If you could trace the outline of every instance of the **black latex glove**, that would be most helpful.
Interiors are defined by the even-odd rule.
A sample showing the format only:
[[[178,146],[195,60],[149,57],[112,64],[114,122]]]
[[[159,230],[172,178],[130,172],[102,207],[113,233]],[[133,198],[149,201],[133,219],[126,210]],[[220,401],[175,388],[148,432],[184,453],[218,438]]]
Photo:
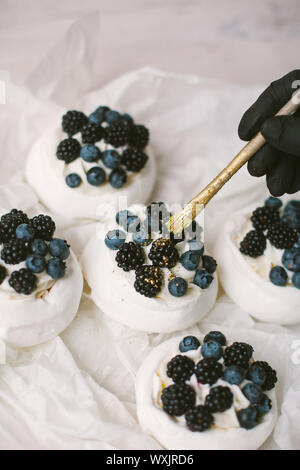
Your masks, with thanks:
[[[287,116],[273,117],[279,110],[285,104],[300,85],[300,70],[296,70],[273,82],[262,94],[252,106],[247,110],[242,119],[239,126],[238,132],[240,139],[248,141],[260,130],[268,143],[261,149],[248,161],[248,170],[251,175],[259,177],[266,174],[266,180],[270,193],[274,196],[281,196],[285,193],[293,194],[300,189],[300,113],[299,109],[293,116]]]

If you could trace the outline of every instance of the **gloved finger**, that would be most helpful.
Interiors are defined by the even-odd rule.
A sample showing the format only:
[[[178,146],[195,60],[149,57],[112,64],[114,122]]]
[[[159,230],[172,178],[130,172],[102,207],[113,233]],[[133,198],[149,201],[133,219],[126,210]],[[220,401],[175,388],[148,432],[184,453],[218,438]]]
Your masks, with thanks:
[[[277,148],[281,151],[300,157],[300,118],[293,116],[280,116],[267,119],[261,128],[261,132],[268,142],[271,145]]]
[[[248,162],[248,170],[251,176],[260,177],[266,174],[277,162],[281,155],[279,151],[268,144],[265,144]]]
[[[294,179],[292,183],[287,192],[289,193],[287,194],[293,194],[300,190],[300,163],[297,163],[296,165]]]
[[[294,157],[290,155],[283,155],[271,169],[267,174],[267,185],[271,194],[276,197],[279,197],[286,193],[294,182],[294,176],[296,172],[297,164]]]
[[[241,120],[238,130],[239,137],[243,140],[248,141],[259,131],[262,125],[266,120],[268,118],[275,115],[279,110],[291,97],[296,90],[297,85],[297,81],[300,81],[300,70],[294,70],[280,79],[273,82],[271,84],[259,97],[255,103],[246,111]]]

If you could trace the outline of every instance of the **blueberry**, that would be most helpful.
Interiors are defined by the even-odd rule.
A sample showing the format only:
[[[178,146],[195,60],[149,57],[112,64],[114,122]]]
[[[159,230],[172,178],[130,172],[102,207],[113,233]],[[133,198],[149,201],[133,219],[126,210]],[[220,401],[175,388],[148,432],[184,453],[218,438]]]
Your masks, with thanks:
[[[247,374],[247,378],[257,385],[261,386],[265,383],[266,379],[266,373],[264,368],[258,364],[254,364],[250,366],[250,367]]]
[[[140,221],[138,217],[127,210],[120,210],[116,215],[116,222],[123,227],[126,231],[131,232],[135,232],[139,230],[140,228]]]
[[[150,235],[148,232],[147,228],[143,227],[141,227],[140,230],[136,231],[133,235],[133,241],[137,244],[142,246],[146,246],[150,244],[152,240]]]
[[[225,369],[224,374],[224,380],[229,383],[232,384],[239,385],[244,379],[245,373],[244,369],[239,366],[235,365],[232,365]]]
[[[105,114],[105,116],[106,122],[110,124],[117,121],[121,119],[121,116],[119,112],[112,110],[108,110]]]
[[[113,169],[118,168],[121,162],[121,157],[119,153],[115,150],[107,150],[103,152],[102,157],[103,164],[107,167],[111,169]]]
[[[214,258],[210,256],[205,255],[202,257],[203,267],[203,268],[211,274],[212,274],[216,271],[217,265],[217,264]]]
[[[250,382],[252,383],[248,383],[243,387],[242,391],[243,393],[250,402],[252,404],[258,404],[260,401],[262,397],[262,390],[260,386],[260,385]]]
[[[40,273],[44,271],[46,267],[46,263],[44,258],[41,256],[36,254],[32,254],[28,256],[26,260],[26,268],[34,273]]]
[[[222,357],[223,353],[223,351],[222,347],[218,342],[211,340],[208,341],[203,343],[202,347],[201,348],[201,353],[204,358],[212,358],[216,360],[218,360]]]
[[[262,397],[257,406],[257,408],[259,412],[260,415],[262,416],[268,413],[272,408],[272,402],[268,397],[266,394],[262,394]]]
[[[32,241],[34,239],[35,235],[35,230],[28,224],[24,224],[26,223],[19,225],[16,230],[16,238],[22,240],[26,242]]]
[[[47,272],[49,276],[56,280],[60,279],[60,278],[64,277],[66,269],[66,264],[60,258],[54,257],[49,260],[47,266]]]
[[[101,153],[99,148],[93,144],[86,144],[81,148],[80,155],[80,156],[84,161],[89,162],[94,162],[98,161],[101,157]]]
[[[279,209],[281,208],[283,204],[281,200],[278,198],[270,196],[265,202],[264,205],[272,208]]]
[[[104,106],[99,106],[96,110],[89,115],[89,122],[95,124],[100,124],[105,121],[105,116],[107,111],[109,111],[109,108]]]
[[[129,125],[133,125],[134,124],[134,120],[133,120],[132,116],[127,113],[124,114],[120,117],[127,122],[128,122]]]
[[[87,179],[88,183],[94,186],[98,186],[102,185],[105,181],[106,177],[105,170],[100,167],[92,167],[87,173]]]
[[[67,185],[71,188],[75,188],[79,187],[82,181],[81,177],[76,173],[72,173],[68,175],[67,175],[65,179]]]
[[[46,255],[48,251],[48,247],[44,240],[38,239],[36,239],[31,243],[30,248],[31,252],[37,255],[44,256]]]
[[[223,346],[225,346],[227,341],[226,338],[222,332],[218,331],[211,331],[205,336],[204,341],[205,342],[211,340],[216,341]]]
[[[292,247],[292,248],[284,250],[284,252],[282,256],[282,262],[283,264],[288,270],[296,272],[300,271],[300,247]]]
[[[124,243],[126,239],[126,235],[123,231],[116,229],[118,230],[113,230],[108,232],[106,235],[105,240],[104,240],[107,247],[112,250],[118,250]]]
[[[200,256],[199,252],[191,250],[189,250],[181,255],[180,260],[181,263],[185,269],[192,271],[196,270],[199,264],[200,260]]]
[[[182,341],[180,342],[179,347],[180,352],[184,353],[185,352],[192,350],[196,350],[200,347],[200,343],[198,339],[194,336],[186,336],[188,337],[184,337]]]
[[[292,228],[296,229],[300,229],[300,200],[292,200],[287,203],[287,204],[284,210],[284,215],[283,213],[282,221],[284,222]]]
[[[249,430],[253,428],[258,424],[259,418],[259,412],[256,407],[252,406],[249,406],[248,408],[238,411],[237,416],[241,427]]]
[[[297,244],[300,248],[300,234],[297,241]]]
[[[176,297],[181,297],[186,294],[188,288],[188,284],[187,283],[183,278],[179,277],[174,277],[168,284],[168,289],[171,295],[172,295]]]
[[[127,180],[127,176],[126,171],[120,168],[119,168],[112,171],[109,176],[109,181],[112,187],[113,187],[116,189],[117,189],[121,188],[125,184]]]
[[[288,276],[284,268],[280,266],[276,266],[272,268],[269,274],[270,281],[275,285],[278,286],[285,286],[287,282],[288,278]]]
[[[64,260],[68,258],[70,254],[70,251],[69,246],[66,241],[66,240],[55,238],[50,242],[49,248],[50,252],[53,257],[57,257],[62,259]]]
[[[213,276],[212,276],[204,269],[198,269],[194,277],[193,282],[195,284],[202,289],[205,289],[209,287],[213,280]]]
[[[195,251],[199,253],[200,256],[202,256],[204,252],[204,246],[203,242],[199,240],[196,238],[195,238],[189,241],[189,247],[191,251]]]

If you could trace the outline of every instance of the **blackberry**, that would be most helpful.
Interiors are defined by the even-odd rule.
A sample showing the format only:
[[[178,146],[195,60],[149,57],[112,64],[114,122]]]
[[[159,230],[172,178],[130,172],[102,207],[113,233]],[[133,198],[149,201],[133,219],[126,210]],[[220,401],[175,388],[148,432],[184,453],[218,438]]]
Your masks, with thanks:
[[[128,123],[124,120],[120,120],[118,121],[113,123],[105,129],[105,141],[111,145],[115,147],[125,146],[128,142],[129,136],[129,131],[130,127]]]
[[[144,168],[147,162],[148,158],[148,156],[143,152],[142,152],[135,148],[130,147],[126,149],[125,149],[122,155],[122,164],[126,167],[127,171],[138,172]]]
[[[63,161],[67,164],[71,163],[72,162],[77,159],[80,155],[81,146],[79,142],[75,139],[71,138],[67,138],[60,142],[57,148],[56,155],[58,159]]]
[[[132,125],[130,131],[129,142],[131,146],[136,148],[140,150],[143,150],[147,145],[149,141],[149,131],[145,126],[141,125]]]
[[[281,249],[288,249],[293,247],[296,242],[298,237],[295,229],[291,228],[283,222],[279,222],[270,226],[267,233],[267,237],[272,245],[276,248]]]
[[[266,238],[263,233],[259,232],[255,230],[252,230],[246,234],[245,238],[241,241],[240,246],[240,252],[251,257],[255,258],[261,256],[264,252],[266,248]]]
[[[263,231],[269,228],[269,226],[280,221],[280,216],[279,212],[276,208],[267,206],[263,206],[265,207],[260,207],[255,210],[252,214],[251,218],[250,219],[255,229],[259,231]]]
[[[273,389],[277,381],[277,376],[276,372],[267,362],[263,361],[256,361],[254,362],[253,362],[247,374],[247,379],[255,381],[253,376],[255,376],[260,372],[263,374],[264,378],[263,382],[261,383],[260,384],[263,391],[267,391]]]
[[[26,244],[24,241],[16,239],[15,240],[13,239],[4,244],[1,253],[1,259],[7,264],[18,264],[26,259],[28,253],[28,249]]]
[[[145,259],[143,248],[136,244],[132,242],[127,242],[129,243],[124,243],[118,251],[115,258],[118,265],[118,267],[122,268],[125,272],[135,269],[140,266],[144,263]]]
[[[224,356],[224,362],[226,366],[237,365],[245,369],[248,369],[250,360],[252,356],[254,350],[251,346],[245,343],[239,342],[234,342],[233,344],[225,349]]]
[[[99,125],[91,123],[90,123],[83,126],[81,132],[82,138],[82,142],[85,144],[93,144],[98,141],[100,141],[103,136],[103,128]]]
[[[36,238],[44,240],[49,241],[51,240],[55,231],[56,227],[54,222],[50,216],[42,215],[41,214],[37,216],[30,220],[30,225],[35,229],[36,237]]]
[[[135,290],[142,295],[151,298],[156,296],[160,292],[162,285],[162,273],[159,267],[154,266],[150,265],[144,265],[137,268],[135,272],[136,278],[134,285]]]
[[[223,412],[232,407],[233,401],[233,395],[229,387],[225,386],[218,386],[211,389],[209,394],[206,397],[205,401],[205,405],[211,413]]]
[[[2,284],[7,275],[7,270],[4,266],[0,265],[0,285]]]
[[[205,406],[199,405],[188,410],[185,415],[186,422],[187,426],[191,431],[196,432],[202,432],[210,428],[214,420],[212,415],[208,409]]]
[[[27,295],[31,294],[36,288],[37,282],[37,277],[30,271],[26,269],[22,269],[18,271],[14,271],[11,275],[9,279],[9,284],[17,293]]]
[[[88,122],[88,120],[87,116],[83,113],[79,111],[74,110],[70,110],[72,111],[69,111],[63,116],[62,121],[62,125],[63,131],[67,133],[70,137],[77,133],[81,131],[82,127]]]
[[[179,255],[177,250],[173,242],[169,239],[159,238],[152,243],[149,255],[148,255],[154,266],[165,267],[169,268],[169,269],[174,267],[179,259]]]
[[[184,382],[190,379],[190,378],[194,372],[194,367],[195,365],[193,360],[186,356],[181,355],[177,355],[168,362],[167,367],[167,376],[171,378],[175,383],[180,382]]]
[[[0,242],[7,242],[12,239],[16,239],[16,230],[18,226],[24,223],[28,223],[29,219],[25,213],[21,211],[16,209],[11,209],[10,213],[6,214],[1,217],[0,226]]]
[[[195,392],[193,388],[187,384],[183,383],[179,383],[177,384],[173,384],[163,389],[161,396],[161,400],[163,404],[163,410],[170,415],[175,416],[181,416],[192,407],[195,405],[196,400],[196,396]]]
[[[223,373],[223,368],[221,363],[212,358],[207,358],[199,361],[196,366],[195,373],[199,382],[203,384],[208,384],[213,385],[218,379],[222,377]]]

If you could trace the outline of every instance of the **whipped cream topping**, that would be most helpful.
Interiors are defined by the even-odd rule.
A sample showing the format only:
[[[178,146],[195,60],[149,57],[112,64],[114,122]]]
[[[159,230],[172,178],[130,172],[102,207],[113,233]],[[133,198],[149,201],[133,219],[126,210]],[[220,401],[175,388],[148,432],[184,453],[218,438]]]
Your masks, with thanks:
[[[233,214],[227,220],[220,231],[213,250],[218,262],[218,274],[224,289],[230,298],[245,311],[258,320],[286,325],[294,324],[300,322],[300,293],[290,282],[292,273],[288,273],[289,281],[286,286],[280,287],[273,284],[269,279],[269,272],[273,265],[282,265],[281,258],[283,251],[277,249],[267,242],[267,247],[263,255],[255,259],[242,254],[239,249],[239,243],[251,226],[250,217],[252,212],[259,205],[255,204]]]
[[[142,203],[147,200],[154,186],[156,171],[155,159],[151,147],[146,147],[145,152],[149,157],[144,169],[137,173],[127,172],[127,182],[122,188],[118,189],[113,188],[108,181],[96,188],[87,182],[86,173],[89,169],[95,166],[102,166],[102,161],[90,163],[86,162],[80,157],[68,164],[57,159],[56,154],[57,144],[67,137],[60,127],[56,126],[40,137],[31,150],[27,161],[25,173],[27,180],[37,193],[42,203],[48,207],[52,212],[65,214],[66,210],[70,217],[99,219],[103,216],[103,212],[107,213],[107,205],[112,210],[117,208],[119,199],[126,196],[128,205],[135,202]],[[65,179],[67,175],[75,172],[81,176],[82,182],[78,188],[68,188]],[[111,146],[102,141],[95,143],[102,151],[111,148]],[[103,166],[106,172],[111,171]]]
[[[253,450],[260,447],[272,431],[277,417],[277,404],[274,389],[266,393],[272,401],[272,410],[262,417],[260,422],[255,428],[248,430],[241,428],[237,419],[237,411],[249,407],[249,402],[242,392],[239,386],[229,384],[222,380],[217,381],[212,387],[219,385],[229,386],[234,396],[233,406],[223,413],[213,413],[214,423],[211,428],[203,432],[192,432],[186,426],[184,417],[171,417],[162,409],[161,396],[162,389],[172,383],[171,379],[166,375],[166,366],[170,359],[178,354],[186,355],[196,362],[201,359],[200,349],[181,354],[178,347],[182,337],[177,337],[167,341],[153,349],[142,365],[138,373],[136,381],[136,395],[138,419],[143,430],[158,440],[165,449],[189,450],[193,449],[206,450]],[[198,383],[194,374],[188,383],[193,387],[196,393],[197,401],[196,405],[202,404],[211,387]],[[203,337],[199,337],[202,344]]]
[[[153,332],[169,332],[185,328],[199,321],[212,307],[216,299],[218,284],[216,273],[210,286],[204,290],[192,283],[195,272],[186,270],[179,261],[173,269],[163,268],[163,283],[161,291],[155,298],[148,298],[140,294],[134,289],[135,271],[126,272],[119,268],[115,260],[116,252],[107,248],[104,242],[106,232],[115,228],[123,229],[115,223],[114,217],[101,228],[101,232],[92,239],[83,253],[82,260],[86,278],[92,290],[92,297],[105,313],[120,322],[139,330]],[[168,289],[168,281],[175,276],[183,277],[188,283],[188,292],[183,296],[178,298],[171,295]],[[146,206],[137,204],[128,209],[142,220],[146,217]],[[179,255],[188,250],[188,241],[184,241],[176,244]],[[132,234],[128,233],[126,241],[132,241]],[[152,245],[148,245],[144,250],[148,254]],[[161,235],[155,234],[154,239],[158,239]],[[145,264],[149,264],[149,261],[145,260]]]

